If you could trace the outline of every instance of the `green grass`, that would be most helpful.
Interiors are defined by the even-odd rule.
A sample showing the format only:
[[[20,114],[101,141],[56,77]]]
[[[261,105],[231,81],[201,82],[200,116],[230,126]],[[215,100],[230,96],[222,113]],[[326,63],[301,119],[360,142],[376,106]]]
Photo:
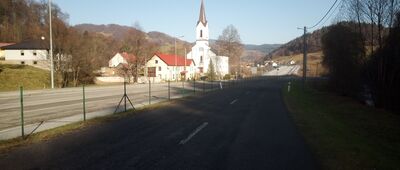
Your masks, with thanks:
[[[400,169],[400,116],[381,110],[365,106],[360,103],[349,98],[338,96],[323,90],[315,90],[322,89],[314,86],[303,89],[299,83],[294,83],[290,94],[284,87],[284,98],[293,119],[317,157],[323,169]],[[320,87],[324,85],[318,83]]]
[[[0,91],[13,91],[18,90],[20,86],[24,86],[24,89],[31,90],[37,89],[41,89],[49,87],[50,79],[50,75],[49,71],[42,70],[31,66],[22,65],[18,65],[0,64]]]

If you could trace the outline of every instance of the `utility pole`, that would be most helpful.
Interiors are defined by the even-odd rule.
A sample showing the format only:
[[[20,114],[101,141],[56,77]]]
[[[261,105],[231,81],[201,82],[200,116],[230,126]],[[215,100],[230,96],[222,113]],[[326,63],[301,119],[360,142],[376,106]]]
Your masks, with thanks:
[[[175,49],[174,55],[175,53],[174,59],[175,57],[175,68],[174,75],[175,73],[176,82],[178,82],[178,77],[177,62],[177,44],[176,40],[177,42],[177,37],[176,36],[174,39],[174,49],[175,47],[174,51]],[[179,37],[178,38],[182,38],[185,36],[181,36]]]
[[[307,78],[307,36],[306,38],[307,32],[307,28],[305,25],[304,29],[303,42],[303,84],[305,85]]]
[[[52,15],[51,0],[49,0],[48,2],[48,6],[49,10],[48,8],[49,18],[49,29],[50,39],[49,37],[50,41],[50,52],[49,50],[50,58],[51,80],[51,88],[54,89],[54,67],[53,54],[53,50],[52,33]]]
[[[176,39],[177,39],[175,36],[174,41],[174,53],[175,57],[174,55],[175,60],[175,64],[174,73],[176,81],[177,83],[177,54]]]

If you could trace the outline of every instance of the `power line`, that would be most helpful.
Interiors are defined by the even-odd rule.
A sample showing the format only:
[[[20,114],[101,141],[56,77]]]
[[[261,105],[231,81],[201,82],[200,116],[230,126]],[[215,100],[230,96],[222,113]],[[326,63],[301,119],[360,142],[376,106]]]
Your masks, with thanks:
[[[326,25],[325,24],[334,14],[343,3],[343,1],[340,1],[339,3],[333,11],[329,16],[322,24],[322,25]]]
[[[335,0],[334,4],[333,4],[327,12],[321,19],[321,20],[318,21],[314,26],[310,27],[308,27],[308,29],[312,29],[319,25],[328,15],[335,6],[337,4],[338,0]]]

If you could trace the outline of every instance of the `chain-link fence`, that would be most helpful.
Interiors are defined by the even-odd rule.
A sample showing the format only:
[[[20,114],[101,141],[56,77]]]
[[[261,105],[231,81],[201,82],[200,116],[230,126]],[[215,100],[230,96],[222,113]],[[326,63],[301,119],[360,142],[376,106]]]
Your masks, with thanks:
[[[111,86],[84,86],[76,88],[69,88],[53,90],[38,90],[24,91],[22,86],[20,91],[0,93],[0,140],[29,135],[35,132],[89,119],[118,113],[156,103],[173,99],[196,95],[201,95],[211,91],[220,90],[240,85],[245,80],[213,81],[199,81],[194,80],[190,81],[155,83],[150,81],[145,84],[123,84]]]

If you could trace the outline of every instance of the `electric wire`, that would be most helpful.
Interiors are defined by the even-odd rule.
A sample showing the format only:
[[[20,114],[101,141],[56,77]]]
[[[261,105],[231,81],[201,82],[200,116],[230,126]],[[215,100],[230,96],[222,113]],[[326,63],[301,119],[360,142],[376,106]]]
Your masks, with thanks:
[[[308,27],[308,29],[312,29],[316,27],[325,19],[335,6],[339,0],[335,0],[334,4],[333,4],[327,12],[321,19],[322,20],[319,20],[316,24],[311,27]]]

